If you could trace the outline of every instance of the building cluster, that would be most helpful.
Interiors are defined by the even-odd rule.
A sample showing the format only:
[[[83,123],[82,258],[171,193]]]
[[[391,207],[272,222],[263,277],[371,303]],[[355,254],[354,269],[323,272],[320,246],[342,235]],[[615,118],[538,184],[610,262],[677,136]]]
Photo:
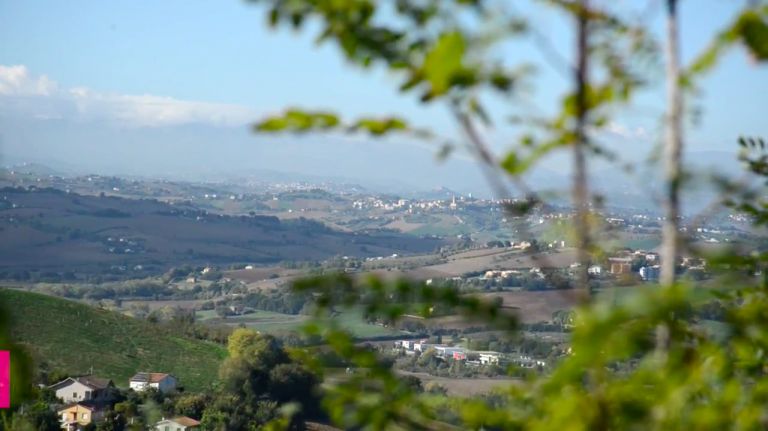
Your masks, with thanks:
[[[368,209],[378,209],[388,211],[405,210],[410,213],[416,210],[437,210],[447,208],[451,208],[455,209],[458,207],[454,199],[451,205],[442,200],[416,200],[398,199],[388,200],[376,197],[367,197],[362,199],[358,199],[352,202],[353,209],[361,210]]]
[[[608,274],[615,276],[619,276],[631,274],[637,272],[643,281],[658,281],[660,270],[658,263],[660,261],[658,253],[640,250],[631,252],[627,251],[613,257],[609,257],[605,268],[601,265],[593,265],[588,268],[588,273],[593,276],[598,277]],[[634,269],[639,264],[639,270]]]
[[[486,271],[484,275],[480,277],[481,280],[485,280],[506,279],[512,277],[517,276],[522,274],[522,272],[518,270],[490,270]]]
[[[546,366],[546,361],[541,360],[526,356],[515,356],[507,355],[494,351],[478,351],[467,349],[462,347],[428,343],[427,340],[398,340],[394,342],[394,349],[402,351],[407,355],[420,355],[432,350],[437,358],[447,361],[459,361],[469,365],[477,366],[486,365],[507,365],[512,364],[524,368],[542,368]]]
[[[114,254],[130,254],[143,253],[146,251],[143,244],[143,240],[135,238],[115,237],[110,236],[103,240],[102,240],[108,252]]]
[[[117,397],[117,388],[111,379],[100,378],[92,375],[87,375],[67,378],[48,387],[54,393],[59,402],[56,407],[57,413],[60,419],[61,429],[65,431],[78,431],[91,428],[95,424],[105,419],[105,413],[112,408]],[[178,382],[174,376],[166,373],[148,372],[138,372],[129,379],[128,385],[131,390],[138,392],[154,390],[164,393],[171,393],[177,390]],[[164,418],[152,426],[152,430],[163,431],[190,431],[199,429],[200,422],[191,418],[181,416],[168,419]]]
[[[463,196],[453,196],[449,199],[411,199],[393,198],[389,199],[380,197],[372,196],[363,197],[352,201],[352,208],[356,210],[372,210],[395,211],[403,211],[408,214],[413,214],[421,212],[448,210],[462,210],[470,208],[478,209],[481,208],[500,208],[500,201],[473,199],[470,193],[467,197]]]
[[[608,274],[615,276],[619,276],[631,274],[637,274],[643,281],[654,282],[658,282],[660,275],[660,257],[658,253],[649,251],[639,250],[635,251],[627,251],[615,256],[608,258],[608,262],[606,267],[599,265],[593,265],[588,268],[588,274],[598,277]],[[679,265],[687,271],[706,271],[706,265],[705,260],[698,258],[686,257],[679,260]]]

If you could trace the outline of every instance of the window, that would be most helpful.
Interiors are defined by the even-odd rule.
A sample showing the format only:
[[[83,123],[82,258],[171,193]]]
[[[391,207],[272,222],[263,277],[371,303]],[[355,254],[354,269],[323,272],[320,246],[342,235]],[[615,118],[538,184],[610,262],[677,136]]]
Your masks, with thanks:
[[[170,427],[169,426],[165,426],[164,429],[164,431],[169,431],[170,429]]]
[[[73,392],[72,394],[72,398],[78,398],[78,394],[77,392]]]

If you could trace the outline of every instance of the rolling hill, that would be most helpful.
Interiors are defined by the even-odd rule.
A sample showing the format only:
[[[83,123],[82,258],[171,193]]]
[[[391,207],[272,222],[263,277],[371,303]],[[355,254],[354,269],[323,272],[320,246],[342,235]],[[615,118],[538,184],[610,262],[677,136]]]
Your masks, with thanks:
[[[116,197],[80,195],[54,189],[8,188],[0,189],[0,271],[30,270],[77,273],[116,271],[130,272],[137,268],[157,273],[180,264],[274,263],[286,260],[293,261],[322,260],[339,255],[362,256],[378,256],[430,252],[441,245],[442,241],[389,232],[353,233],[336,231],[319,222],[307,219],[283,220],[273,216],[233,216],[211,213],[186,203],[172,204],[151,199],[128,199]]]
[[[151,324],[110,311],[97,309],[84,304],[45,295],[4,288],[0,288],[0,307],[10,315],[11,337],[21,344],[27,346],[38,364],[44,361],[50,368],[74,374],[87,374],[92,366],[95,375],[113,379],[118,387],[127,387],[129,378],[137,371],[169,372],[179,378],[181,384],[190,390],[203,390],[217,379],[219,364],[226,354],[224,348],[216,344],[170,335],[159,330]]]

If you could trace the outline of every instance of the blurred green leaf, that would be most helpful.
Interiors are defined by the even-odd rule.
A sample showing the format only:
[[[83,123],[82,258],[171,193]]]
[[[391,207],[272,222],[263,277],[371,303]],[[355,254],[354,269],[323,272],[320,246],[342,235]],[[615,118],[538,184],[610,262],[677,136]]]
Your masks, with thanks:
[[[766,21],[766,16],[762,16],[755,11],[748,11],[740,17],[737,25],[740,31],[742,39],[749,50],[758,61],[763,61],[768,60],[768,24]]]
[[[441,35],[437,42],[426,55],[423,67],[423,72],[426,79],[431,84],[430,94],[432,97],[441,95],[448,91],[451,81],[462,69],[463,56],[466,48],[466,44],[463,34],[458,32],[451,32]]]

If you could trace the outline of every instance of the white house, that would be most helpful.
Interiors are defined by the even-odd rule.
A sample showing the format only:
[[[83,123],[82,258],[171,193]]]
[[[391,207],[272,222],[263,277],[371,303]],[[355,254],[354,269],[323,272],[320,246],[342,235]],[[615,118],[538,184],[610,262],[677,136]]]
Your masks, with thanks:
[[[200,422],[194,419],[184,416],[180,416],[174,418],[161,420],[154,425],[154,430],[159,431],[190,431],[199,429]]]
[[[465,349],[458,347],[443,346],[437,345],[439,346],[434,346],[438,356],[443,357],[453,357],[455,352],[464,353]]]
[[[528,369],[539,367],[546,367],[546,361],[541,360],[533,358],[529,356],[520,356],[512,361],[517,365],[522,368],[530,368]]]
[[[84,401],[99,401],[106,400],[110,397],[111,393],[110,389],[115,387],[112,380],[99,378],[94,376],[80,376],[78,377],[70,377],[49,387],[63,403],[76,403]]]
[[[639,269],[639,273],[641,277],[644,281],[658,281],[660,276],[660,265],[655,265],[653,266],[645,266]]]
[[[130,388],[138,392],[153,388],[161,392],[166,393],[174,391],[177,385],[177,379],[169,374],[164,373],[140,372],[130,378],[129,383]]]
[[[478,359],[480,363],[485,365],[494,364],[499,364],[501,354],[497,352],[491,351],[482,351],[480,352],[474,352],[478,354]]]
[[[588,274],[598,276],[602,274],[602,266],[598,265],[595,265],[588,267],[588,271],[587,269]]]

